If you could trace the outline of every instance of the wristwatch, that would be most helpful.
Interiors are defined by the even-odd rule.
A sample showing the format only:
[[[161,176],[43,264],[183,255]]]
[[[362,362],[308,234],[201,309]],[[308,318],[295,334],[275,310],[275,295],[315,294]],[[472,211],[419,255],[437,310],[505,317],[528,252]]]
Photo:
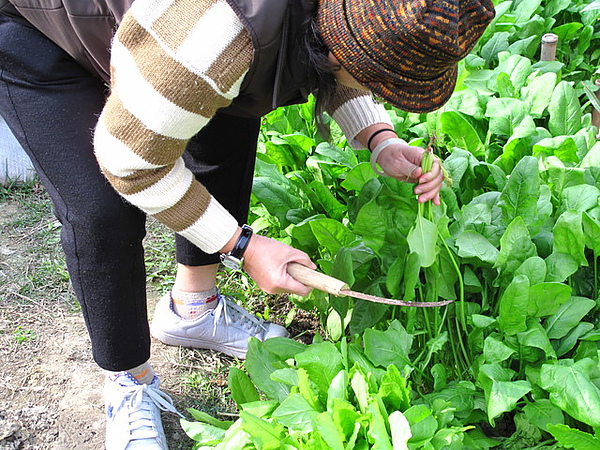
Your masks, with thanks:
[[[241,270],[243,265],[243,256],[248,246],[251,237],[253,233],[253,231],[251,227],[247,225],[243,225],[241,234],[237,240],[231,252],[225,254],[221,254],[220,257],[222,264],[227,268],[233,270]]]

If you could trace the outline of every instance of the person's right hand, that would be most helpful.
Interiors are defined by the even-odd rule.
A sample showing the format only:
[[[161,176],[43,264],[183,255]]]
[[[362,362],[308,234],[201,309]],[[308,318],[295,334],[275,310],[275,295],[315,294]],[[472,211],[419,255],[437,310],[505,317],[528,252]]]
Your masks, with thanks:
[[[311,292],[312,288],[300,283],[287,273],[287,263],[296,262],[313,269],[318,267],[311,261],[307,254],[281,242],[260,235],[254,234],[251,238],[247,249],[244,254],[244,270],[257,284],[262,290],[269,294],[290,293],[306,296]]]

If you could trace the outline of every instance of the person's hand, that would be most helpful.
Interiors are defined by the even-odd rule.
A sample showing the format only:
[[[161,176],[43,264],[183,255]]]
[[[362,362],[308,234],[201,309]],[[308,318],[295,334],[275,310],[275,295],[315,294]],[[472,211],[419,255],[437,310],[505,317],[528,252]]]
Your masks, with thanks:
[[[316,265],[312,262],[306,253],[273,239],[254,234],[244,255],[244,270],[257,284],[262,290],[269,294],[288,293],[294,293],[303,296],[308,295],[313,289],[299,282],[287,273],[287,263],[296,262],[316,270]]]
[[[434,162],[430,172],[423,174],[420,165],[425,150],[420,147],[411,146],[404,143],[398,143],[390,145],[382,150],[377,159],[377,162],[383,171],[388,175],[399,180],[412,183],[418,183],[414,190],[418,197],[418,201],[422,203],[432,200],[435,205],[440,205],[439,192],[442,186],[444,177],[438,157],[434,157]]]

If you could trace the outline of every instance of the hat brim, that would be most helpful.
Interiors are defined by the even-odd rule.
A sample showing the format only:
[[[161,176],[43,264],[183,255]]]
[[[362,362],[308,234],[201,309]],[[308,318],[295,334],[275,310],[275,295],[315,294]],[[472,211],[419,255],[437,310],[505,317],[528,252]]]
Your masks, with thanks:
[[[404,84],[399,83],[367,82],[363,84],[376,96],[381,98],[392,105],[404,111],[416,113],[425,113],[434,111],[440,108],[449,100],[453,93],[455,88],[458,69],[454,66],[442,74],[444,75],[432,80],[409,80]]]
[[[450,98],[455,88],[458,70],[457,65],[453,65],[436,77],[431,79],[414,79],[395,73],[387,79],[373,80],[373,68],[379,66],[378,62],[372,58],[361,48],[356,44],[357,40],[355,35],[349,28],[345,18],[344,0],[322,0],[318,15],[318,22],[321,35],[327,47],[343,67],[360,83],[371,91],[375,95],[392,105],[407,112],[424,113],[433,111],[444,105]],[[389,72],[388,68],[381,68],[381,73]],[[378,78],[384,78],[381,74]]]

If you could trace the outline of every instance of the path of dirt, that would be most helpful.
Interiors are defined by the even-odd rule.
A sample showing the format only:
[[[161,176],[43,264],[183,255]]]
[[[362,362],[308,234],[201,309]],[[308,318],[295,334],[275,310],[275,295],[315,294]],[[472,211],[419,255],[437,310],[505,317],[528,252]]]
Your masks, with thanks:
[[[10,229],[2,229],[3,225],[13,220],[19,213],[19,207],[15,202],[0,203],[0,284],[0,408],[0,450],[32,449],[57,450],[76,449],[81,450],[104,449],[103,373],[92,360],[90,343],[81,314],[72,305],[40,303],[19,293],[19,274],[36,264],[23,249],[28,246]],[[180,349],[169,347],[155,341],[153,345],[152,361],[156,371],[160,374],[164,390],[172,395],[180,410],[189,405],[189,399],[178,395],[182,369],[175,361],[181,361]],[[191,442],[180,428],[175,416],[163,419],[172,449],[189,448]],[[157,300],[156,295],[150,292],[148,308],[152,311]]]

